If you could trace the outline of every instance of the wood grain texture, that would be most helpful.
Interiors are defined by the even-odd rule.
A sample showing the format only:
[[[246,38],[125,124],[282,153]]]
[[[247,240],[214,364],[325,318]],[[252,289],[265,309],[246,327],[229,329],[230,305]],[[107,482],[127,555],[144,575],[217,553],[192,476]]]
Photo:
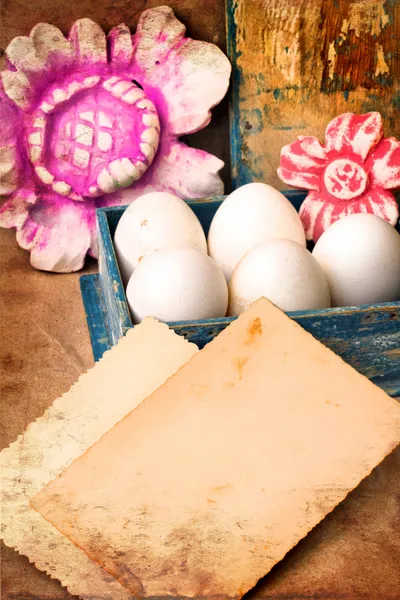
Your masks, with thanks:
[[[396,0],[251,0],[228,0],[228,50],[233,66],[231,113],[233,188],[253,180],[262,180],[283,190],[285,186],[276,175],[281,147],[292,142],[299,135],[317,135],[323,142],[325,127],[332,118],[344,112],[362,113],[374,110],[381,112],[385,123],[385,136],[400,134],[400,2]]]

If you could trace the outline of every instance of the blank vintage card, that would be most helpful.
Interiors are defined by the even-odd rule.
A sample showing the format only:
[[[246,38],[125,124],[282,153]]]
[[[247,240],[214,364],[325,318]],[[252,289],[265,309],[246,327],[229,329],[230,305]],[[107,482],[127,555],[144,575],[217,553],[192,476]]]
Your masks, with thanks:
[[[27,557],[41,570],[58,579],[70,592],[87,600],[133,600],[133,595],[31,507],[29,502],[44,486],[60,473],[193,356],[198,350],[194,344],[190,344],[167,327],[153,319],[147,319],[132,330],[87,373],[81,376],[69,392],[58,398],[42,417],[30,424],[25,432],[12,444],[0,453],[2,500],[1,505],[2,537],[5,543]]]
[[[236,599],[241,597],[323,518],[395,447],[400,438],[400,406],[266,300],[262,298],[195,356],[172,377],[47,486],[32,500],[32,506],[137,598],[172,596]]]

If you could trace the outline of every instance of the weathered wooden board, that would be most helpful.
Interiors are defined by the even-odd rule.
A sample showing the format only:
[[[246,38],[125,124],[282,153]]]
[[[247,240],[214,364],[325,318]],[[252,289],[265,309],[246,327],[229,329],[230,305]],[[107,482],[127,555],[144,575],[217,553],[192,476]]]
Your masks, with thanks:
[[[315,135],[323,141],[325,127],[332,118],[344,112],[364,113],[373,110],[381,111],[385,124],[385,135],[400,135],[400,0],[227,0],[228,28],[228,49],[233,68],[231,106],[231,135],[233,188],[253,180],[263,180],[280,189],[287,188],[276,175],[281,147],[293,141],[297,135]]]

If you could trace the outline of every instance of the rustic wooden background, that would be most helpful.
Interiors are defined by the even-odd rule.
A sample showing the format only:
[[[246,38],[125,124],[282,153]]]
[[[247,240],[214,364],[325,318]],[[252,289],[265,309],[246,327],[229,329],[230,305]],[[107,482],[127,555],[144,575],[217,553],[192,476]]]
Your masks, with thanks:
[[[274,168],[281,145],[290,142],[304,124],[316,131],[323,130],[330,117],[343,110],[369,110],[378,106],[387,117],[387,132],[399,130],[394,118],[399,110],[399,0],[235,0],[240,52],[239,67],[250,74],[240,96],[242,110],[240,149],[237,166],[243,165],[242,175],[257,178],[274,177]],[[0,230],[0,320],[1,448],[7,446],[92,364],[91,349],[79,289],[79,274],[57,275],[34,271],[29,264],[29,255],[16,246],[14,231]],[[400,453],[399,449],[385,460],[358,489],[279,564],[249,597],[270,600],[400,600]],[[107,30],[122,20],[133,28],[141,11],[164,2],[137,0],[1,0],[0,46],[4,57],[4,48],[14,36],[27,34],[38,21],[52,22],[66,32],[76,19],[87,16],[96,20]],[[72,597],[58,583],[36,569],[27,559],[2,546],[2,600],[65,600]],[[180,20],[185,23],[191,36],[213,42],[225,49],[225,0],[175,0],[169,2]],[[228,104],[226,100],[215,110],[212,125],[187,139],[189,143],[213,152],[229,163]],[[229,169],[227,165],[223,175],[229,190]],[[96,264],[91,260],[84,272],[94,271]],[[391,11],[393,16],[387,21],[385,14]],[[258,94],[260,83],[264,90]]]
[[[380,111],[385,119],[385,135],[400,136],[400,0],[228,0],[229,12],[230,54],[237,57],[237,66],[233,75],[233,92],[237,110],[233,124],[235,130],[233,164],[234,187],[253,180],[263,180],[280,189],[288,188],[276,175],[281,147],[291,142],[299,135],[315,135],[323,141],[325,128],[330,119],[342,113]]]

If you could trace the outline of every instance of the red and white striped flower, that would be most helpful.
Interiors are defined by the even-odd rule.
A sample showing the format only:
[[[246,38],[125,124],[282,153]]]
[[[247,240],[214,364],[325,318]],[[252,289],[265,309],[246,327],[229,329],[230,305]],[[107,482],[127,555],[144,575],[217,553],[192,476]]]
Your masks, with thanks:
[[[296,142],[282,148],[278,175],[286,183],[296,188],[310,190],[300,209],[300,216],[306,232],[307,239],[316,241],[333,222],[347,215],[361,212],[374,214],[395,225],[399,217],[399,207],[393,194],[389,191],[400,187],[400,142],[393,137],[384,139],[382,119],[378,111],[360,115],[346,113],[335,118],[328,124],[325,134],[325,146],[321,145],[317,138],[310,136],[299,136]]]

